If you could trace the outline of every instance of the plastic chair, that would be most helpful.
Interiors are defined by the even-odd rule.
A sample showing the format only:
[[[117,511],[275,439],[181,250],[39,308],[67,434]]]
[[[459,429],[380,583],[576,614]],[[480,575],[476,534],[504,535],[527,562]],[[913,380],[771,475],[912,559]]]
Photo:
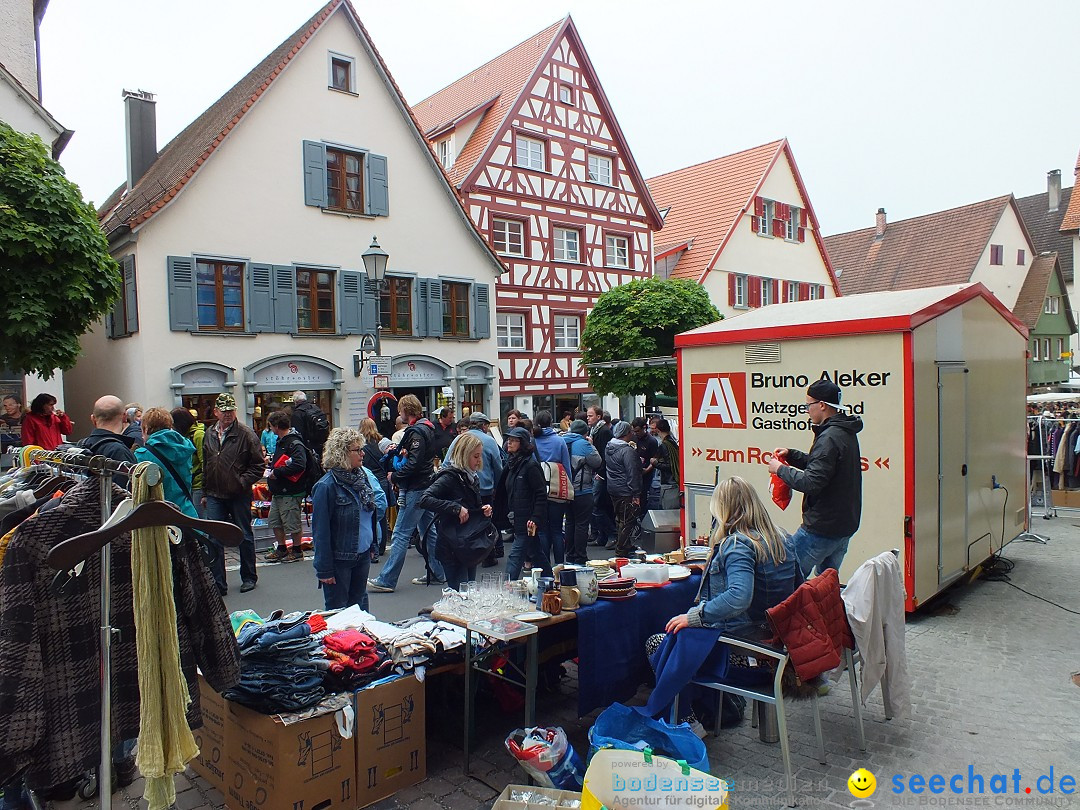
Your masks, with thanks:
[[[787,728],[787,721],[782,690],[783,673],[790,663],[788,651],[783,645],[767,644],[765,640],[770,632],[762,625],[748,625],[729,634],[722,635],[717,642],[727,644],[732,651],[754,657],[771,659],[777,663],[772,683],[759,686],[741,686],[694,677],[689,684],[738,695],[755,702],[755,717],[758,705],[775,707],[776,718],[789,798],[788,806],[796,807]],[[866,751],[858,684],[851,649],[843,649],[843,661],[848,671],[860,750]],[[814,715],[814,725],[818,743],[819,762],[826,763],[823,733],[817,694],[811,696]],[[672,710],[672,722],[679,716],[679,698],[677,695]]]

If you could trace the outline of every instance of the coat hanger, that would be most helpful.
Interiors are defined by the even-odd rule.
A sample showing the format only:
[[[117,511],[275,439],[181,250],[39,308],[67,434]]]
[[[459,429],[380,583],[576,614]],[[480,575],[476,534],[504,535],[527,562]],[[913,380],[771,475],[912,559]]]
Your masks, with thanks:
[[[58,544],[49,551],[46,558],[49,565],[56,569],[67,570],[79,562],[88,558],[106,544],[121,535],[134,529],[158,526],[174,526],[193,529],[212,536],[225,546],[238,547],[244,538],[241,528],[230,523],[197,519],[187,516],[170,503],[163,501],[152,501],[138,506],[126,517],[117,522],[94,531],[73,537]]]

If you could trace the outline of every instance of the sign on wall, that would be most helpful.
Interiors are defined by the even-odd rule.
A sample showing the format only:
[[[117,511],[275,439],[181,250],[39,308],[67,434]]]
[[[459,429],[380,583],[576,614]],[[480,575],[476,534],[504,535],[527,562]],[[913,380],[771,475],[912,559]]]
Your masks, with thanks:
[[[300,388],[332,388],[333,374],[330,369],[310,362],[298,361],[283,361],[269,365],[254,374],[253,378],[257,386],[294,386]]]

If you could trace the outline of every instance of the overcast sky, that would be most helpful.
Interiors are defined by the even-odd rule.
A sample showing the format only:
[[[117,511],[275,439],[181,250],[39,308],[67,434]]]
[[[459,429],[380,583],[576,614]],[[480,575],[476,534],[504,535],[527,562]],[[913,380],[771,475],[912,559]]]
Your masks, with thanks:
[[[1071,186],[1080,140],[1075,34],[1080,28],[1080,2],[908,0],[904,2],[715,2],[679,0],[582,0],[544,5],[488,0],[356,2],[355,6],[408,101],[415,103],[569,13],[576,25],[645,178],[787,136],[825,234],[873,225],[876,208],[884,207],[892,221],[1013,192],[1017,197],[1044,191],[1047,170],[1061,168],[1064,186]],[[99,203],[124,180],[123,88],[141,88],[157,94],[159,147],[165,144],[324,4],[313,0],[51,0],[41,31],[43,104],[62,124],[76,132],[61,161],[89,200]]]

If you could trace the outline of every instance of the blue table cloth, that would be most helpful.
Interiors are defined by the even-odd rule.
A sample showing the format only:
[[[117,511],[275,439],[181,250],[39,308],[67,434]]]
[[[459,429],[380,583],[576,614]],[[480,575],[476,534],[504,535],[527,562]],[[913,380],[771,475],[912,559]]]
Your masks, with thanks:
[[[594,605],[577,608],[577,632],[579,688],[578,693],[578,715],[583,716],[597,708],[605,707],[615,702],[625,702],[635,695],[640,685],[650,680],[651,674],[645,650],[645,641],[651,635],[662,632],[671,617],[687,611],[692,605],[700,584],[700,575],[695,574],[687,579],[658,588],[640,589],[634,598],[624,601],[598,600]]]

